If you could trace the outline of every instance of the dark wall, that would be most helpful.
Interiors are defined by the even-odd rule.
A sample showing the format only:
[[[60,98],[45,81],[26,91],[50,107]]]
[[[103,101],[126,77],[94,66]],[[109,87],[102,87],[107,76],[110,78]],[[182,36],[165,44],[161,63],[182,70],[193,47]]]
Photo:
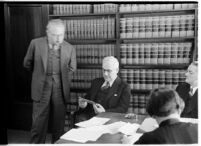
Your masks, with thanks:
[[[44,8],[42,4],[27,4],[17,3],[15,4],[11,3],[7,3],[4,8],[5,16],[6,30],[5,28],[6,33],[5,35],[6,49],[5,53],[6,59],[6,70],[7,74],[6,79],[8,96],[9,100],[8,109],[8,119],[9,123],[8,127],[12,128],[25,129],[29,129],[31,125],[31,113],[32,109],[31,90],[30,92],[31,86],[31,72],[26,71],[23,67],[23,60],[28,48],[31,39],[45,35],[45,30],[46,20],[47,16],[44,16]]]

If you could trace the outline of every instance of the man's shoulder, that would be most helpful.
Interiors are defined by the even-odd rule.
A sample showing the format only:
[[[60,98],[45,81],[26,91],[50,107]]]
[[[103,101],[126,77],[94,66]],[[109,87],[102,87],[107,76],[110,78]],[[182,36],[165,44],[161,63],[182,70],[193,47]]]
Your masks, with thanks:
[[[177,88],[181,88],[185,89],[190,87],[190,84],[189,84],[185,82],[181,82],[183,83],[179,83]]]
[[[73,48],[73,45],[68,42],[64,40],[63,43],[63,45],[68,46],[69,48],[69,46]]]
[[[32,39],[32,42],[41,42],[46,40],[46,37],[38,37],[40,38],[36,38]]]
[[[122,86],[129,86],[129,84],[125,81],[123,80],[119,77],[117,77],[117,83],[118,83]]]
[[[35,38],[30,41],[33,43],[40,43],[46,41],[46,37],[38,37],[40,38]]]
[[[104,78],[100,77],[101,78],[96,78],[91,81],[93,82],[104,82]]]

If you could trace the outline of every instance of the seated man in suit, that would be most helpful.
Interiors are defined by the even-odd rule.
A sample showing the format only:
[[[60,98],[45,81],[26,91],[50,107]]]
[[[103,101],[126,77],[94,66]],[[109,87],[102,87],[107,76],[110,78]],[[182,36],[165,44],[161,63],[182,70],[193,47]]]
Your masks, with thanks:
[[[183,117],[194,118],[198,118],[198,63],[197,61],[193,61],[189,66],[185,75],[186,76],[185,83],[182,83],[177,86],[176,90],[180,96],[184,101],[185,102],[185,106],[184,110],[181,115]]]
[[[147,113],[152,117],[155,118],[159,126],[159,127],[154,130],[153,131],[144,133],[135,143],[136,144],[193,144],[198,143],[198,124],[189,123],[183,122],[180,121],[180,114],[181,114],[183,110],[185,105],[183,100],[179,96],[177,92],[175,90],[171,89],[164,88],[160,88],[158,89],[154,89],[151,93],[146,108]],[[123,144],[129,143],[129,139],[127,137],[123,137],[122,142]]]
[[[79,110],[76,115],[77,115],[77,117],[76,122],[81,122],[79,121],[87,120],[97,114],[104,112],[111,112],[126,113],[128,109],[131,94],[130,93],[130,89],[129,85],[121,80],[117,75],[119,70],[119,64],[118,60],[114,57],[112,56],[108,56],[103,59],[102,66],[103,78],[99,78],[95,79],[92,81],[90,90],[84,98],[91,100],[95,102],[94,104],[90,104],[86,102],[83,98],[79,98]]]

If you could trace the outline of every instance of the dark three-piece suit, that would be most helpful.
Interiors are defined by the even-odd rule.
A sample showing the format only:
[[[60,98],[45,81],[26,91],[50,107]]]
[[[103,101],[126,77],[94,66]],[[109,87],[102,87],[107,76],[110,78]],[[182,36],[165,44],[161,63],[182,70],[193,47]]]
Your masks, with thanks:
[[[110,112],[125,113],[127,112],[129,105],[131,93],[130,92],[130,88],[128,84],[124,82],[118,77],[117,77],[113,83],[112,86],[102,92],[101,87],[102,86],[104,82],[104,78],[98,78],[93,80],[91,84],[91,87],[89,91],[85,97],[87,99],[89,99],[93,101],[102,105],[106,111],[106,112]],[[95,115],[93,108],[94,107],[90,104],[88,104],[86,108],[82,109],[81,107],[77,113],[80,117],[80,121],[88,119]],[[82,115],[85,115],[83,116],[87,119],[82,119]]]
[[[198,91],[197,89],[193,95],[192,97],[189,93],[190,89],[190,85],[186,83],[182,83],[177,86],[176,90],[181,98],[183,99],[185,103],[185,107],[181,115],[181,117],[194,118],[198,118]]]

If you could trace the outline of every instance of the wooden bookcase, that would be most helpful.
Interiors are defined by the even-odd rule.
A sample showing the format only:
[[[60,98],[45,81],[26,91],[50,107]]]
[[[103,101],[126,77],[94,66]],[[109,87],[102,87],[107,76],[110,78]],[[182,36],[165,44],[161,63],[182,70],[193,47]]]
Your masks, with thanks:
[[[91,79],[101,76],[101,64],[100,60],[105,56],[110,55],[116,56],[120,62],[120,77],[131,85],[132,91],[131,104],[128,112],[134,112],[140,114],[146,114],[145,111],[146,100],[151,89],[162,86],[175,88],[177,83],[184,81],[184,73],[188,66],[193,60],[197,60],[197,52],[198,44],[197,40],[198,22],[198,16],[197,3],[184,3],[180,2],[174,3],[152,3],[148,2],[142,3],[114,3],[115,5],[109,7],[112,8],[108,10],[104,4],[96,3],[85,3],[83,7],[88,7],[85,12],[80,3],[80,6],[76,6],[76,10],[73,10],[75,4],[51,4],[47,7],[48,15],[48,19],[60,18],[66,21],[68,30],[69,25],[76,27],[71,27],[69,33],[75,32],[82,35],[68,39],[73,36],[66,36],[66,40],[76,47],[77,50],[77,45],[86,46],[77,51],[78,57],[78,67],[79,74],[75,75],[72,82],[84,83],[79,86],[73,85],[71,92],[75,92],[73,96],[83,95],[90,86]],[[163,57],[147,58],[146,63],[142,63],[146,52],[146,55],[151,56],[151,48],[152,49],[158,48],[157,52],[152,52],[152,55],[156,53],[162,53]],[[99,25],[103,25],[107,31],[114,31],[113,37],[107,37],[111,34],[106,34],[105,37],[97,37],[101,31],[105,34],[104,28],[98,28]],[[101,45],[113,45],[113,49],[110,53],[106,53]],[[85,25],[91,25],[88,30],[92,36],[88,36],[81,31],[86,28]],[[135,83],[136,76],[146,81],[139,81],[137,90]],[[135,54],[141,55],[140,60],[136,64],[136,58],[134,58]],[[147,72],[151,73],[151,81],[147,82]],[[107,12],[94,13],[95,11],[102,10],[103,6]],[[157,82],[161,82],[160,79],[164,82],[155,86],[155,80],[160,80]],[[110,17],[112,19],[113,27],[109,26]],[[94,48],[98,49],[99,53],[94,53]],[[182,58],[181,55],[187,53],[186,58]],[[163,60],[165,51],[166,51],[166,61]],[[176,54],[172,53],[173,49],[175,49]],[[157,79],[153,77],[154,75],[159,77]],[[177,78],[176,83],[175,81],[174,74]],[[132,56],[129,61],[128,55]],[[93,61],[98,58],[99,62]],[[104,25],[105,21],[109,25]],[[83,49],[81,55],[79,51]],[[145,88],[149,82],[149,87]],[[180,60],[177,58],[180,54]],[[135,50],[139,50],[136,54]],[[144,52],[141,50],[149,50]],[[138,30],[138,35],[135,34]],[[151,62],[155,59],[156,62]],[[135,48],[137,44],[138,49]],[[176,55],[176,62],[174,61]],[[101,23],[100,20],[104,20]],[[126,50],[128,52],[122,52]],[[188,51],[185,50],[187,47]],[[82,36],[87,36],[86,38]]]

